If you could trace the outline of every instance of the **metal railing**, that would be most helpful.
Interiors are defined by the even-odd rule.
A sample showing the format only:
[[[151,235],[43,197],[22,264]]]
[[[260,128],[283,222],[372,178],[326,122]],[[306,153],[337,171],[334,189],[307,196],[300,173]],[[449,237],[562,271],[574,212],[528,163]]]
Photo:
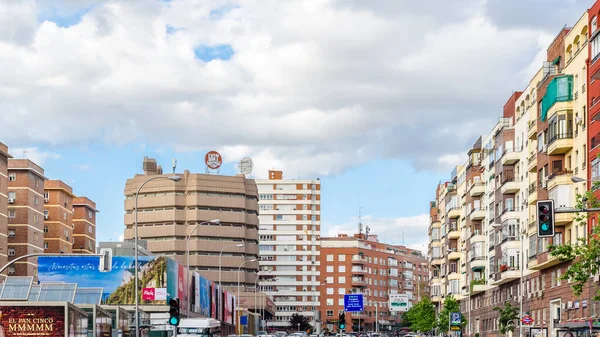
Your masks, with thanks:
[[[549,145],[556,141],[560,139],[572,139],[573,137],[573,132],[566,132],[564,133],[559,133],[554,135],[550,137],[548,144]]]

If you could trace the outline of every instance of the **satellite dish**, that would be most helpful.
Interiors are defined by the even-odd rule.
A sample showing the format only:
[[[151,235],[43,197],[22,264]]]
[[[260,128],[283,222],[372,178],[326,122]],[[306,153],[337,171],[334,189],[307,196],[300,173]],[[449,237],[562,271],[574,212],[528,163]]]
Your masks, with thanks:
[[[253,162],[251,158],[246,157],[242,159],[239,164],[240,172],[241,173],[245,175],[249,175],[252,173],[253,167]]]

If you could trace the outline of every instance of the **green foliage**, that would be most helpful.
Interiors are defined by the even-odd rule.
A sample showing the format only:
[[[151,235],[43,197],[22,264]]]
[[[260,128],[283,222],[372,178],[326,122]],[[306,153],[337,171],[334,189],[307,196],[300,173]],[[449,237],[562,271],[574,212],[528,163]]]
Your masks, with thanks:
[[[312,327],[309,323],[309,318],[305,316],[301,315],[297,313],[295,313],[291,315],[289,322],[290,330],[293,331],[297,331],[298,327],[298,323],[301,326],[299,327],[300,331],[308,331],[308,330],[312,331]]]
[[[515,330],[516,322],[519,318],[519,308],[515,306],[512,306],[510,302],[505,302],[505,305],[502,307],[495,307],[492,309],[499,312],[499,329],[501,334],[505,335],[509,332]]]
[[[443,309],[440,313],[438,317],[437,326],[438,330],[444,333],[448,332],[449,328],[449,317],[450,313],[455,312],[460,312],[460,307],[459,303],[452,295],[448,295],[444,302]],[[461,320],[463,328],[467,323],[466,318],[461,314]]]
[[[141,300],[141,290],[151,284],[154,286],[166,287],[166,257],[158,257],[148,262],[148,267],[142,269],[146,262],[140,261],[139,264],[140,270],[138,274],[138,298],[141,303],[149,302]],[[130,281],[118,287],[107,299],[106,304],[133,304],[135,301],[135,283],[133,277]],[[152,301],[153,304],[166,304],[166,301]],[[134,273],[133,267],[130,271]]]
[[[480,279],[478,280],[471,280],[470,285],[470,290],[472,293],[473,289],[473,286],[476,285],[485,285],[486,282],[485,279]]]
[[[403,314],[403,321],[408,323],[412,331],[419,331],[424,332],[432,330],[435,326],[435,308],[433,304],[429,298],[425,296],[420,302],[413,306],[410,310]]]
[[[572,288],[575,295],[580,296],[589,278],[597,274],[600,270],[600,226],[595,226],[592,230],[592,234],[588,237],[578,238],[577,242],[573,243],[568,242],[564,244],[549,246],[550,255],[556,257],[562,262],[575,260],[560,277],[562,280],[573,281]],[[583,209],[596,208],[600,207],[600,202],[591,191],[586,191],[585,193],[576,195],[576,209]],[[574,222],[587,229],[589,213],[585,212],[579,212],[575,214]],[[596,294],[595,299],[600,300],[598,293],[598,289],[595,289]],[[599,187],[597,182],[594,186]]]

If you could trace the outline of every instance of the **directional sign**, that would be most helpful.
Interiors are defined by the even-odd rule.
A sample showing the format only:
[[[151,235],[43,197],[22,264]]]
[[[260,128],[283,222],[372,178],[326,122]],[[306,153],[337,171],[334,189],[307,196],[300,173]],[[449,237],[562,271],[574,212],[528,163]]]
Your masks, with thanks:
[[[409,299],[407,294],[390,294],[389,297],[389,310],[392,312],[405,312],[409,310]]]
[[[528,315],[525,315],[522,319],[523,324],[529,325],[533,323],[534,320]]]
[[[461,313],[459,312],[454,312],[450,313],[450,324],[453,326],[457,325],[461,325]]]
[[[363,296],[362,294],[345,294],[344,297],[344,311],[349,312],[360,312],[364,311],[364,307]]]

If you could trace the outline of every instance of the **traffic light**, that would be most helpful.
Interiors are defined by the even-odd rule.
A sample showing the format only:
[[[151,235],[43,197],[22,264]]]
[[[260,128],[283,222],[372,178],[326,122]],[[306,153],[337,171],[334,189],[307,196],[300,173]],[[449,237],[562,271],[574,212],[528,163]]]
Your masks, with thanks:
[[[178,326],[180,321],[180,302],[178,298],[171,298],[169,302],[170,309],[169,310],[170,317],[169,320],[169,324],[174,326]]]
[[[554,200],[542,200],[537,202],[537,208],[538,230],[538,237],[553,237],[555,233],[554,223],[555,219],[554,214]]]
[[[346,326],[345,321],[345,312],[341,312],[339,315],[338,319],[339,319],[338,325],[340,330],[344,330]]]

